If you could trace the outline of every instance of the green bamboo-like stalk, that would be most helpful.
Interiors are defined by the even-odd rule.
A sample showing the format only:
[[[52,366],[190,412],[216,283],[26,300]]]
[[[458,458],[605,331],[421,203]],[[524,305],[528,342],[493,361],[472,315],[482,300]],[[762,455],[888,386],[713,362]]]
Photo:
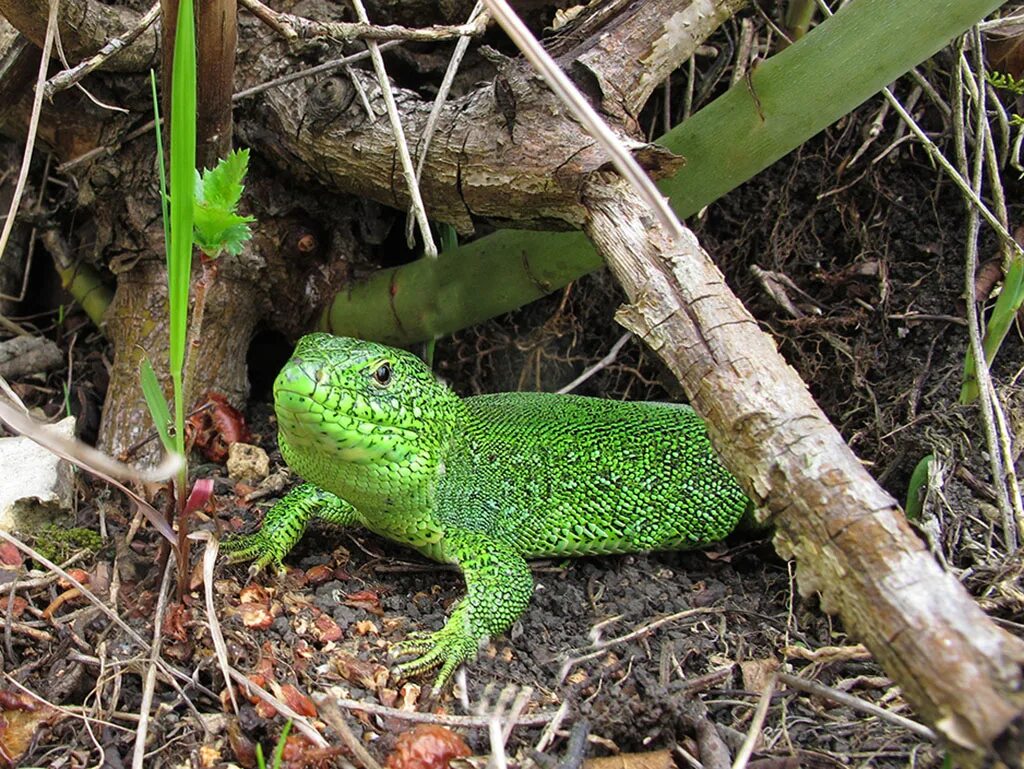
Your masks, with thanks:
[[[848,4],[793,45],[757,66],[752,75],[660,139],[659,143],[687,157],[687,164],[673,177],[659,183],[680,217],[688,217],[770,165],[945,46],[951,39],[999,7],[1001,0],[859,0]],[[440,336],[517,308],[601,266],[601,260],[582,233],[544,233],[507,230],[474,241],[437,260],[423,260],[379,272],[336,296],[321,318],[320,327],[333,333],[363,337],[395,344],[407,344]]]

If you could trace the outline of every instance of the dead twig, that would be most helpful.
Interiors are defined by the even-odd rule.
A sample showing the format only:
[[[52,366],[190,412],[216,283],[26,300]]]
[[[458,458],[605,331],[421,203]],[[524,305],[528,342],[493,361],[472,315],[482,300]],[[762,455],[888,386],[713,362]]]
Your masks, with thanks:
[[[329,699],[339,707],[346,710],[361,711],[374,715],[412,722],[467,728],[489,728],[489,716],[463,716],[407,711],[370,702],[359,701],[332,695]],[[545,712],[522,716],[513,723],[513,727],[534,727],[546,725],[556,717],[557,712]]]
[[[595,641],[588,647],[577,651],[584,651],[582,655],[567,659],[559,671],[559,682],[564,681],[570,670],[578,664],[598,656],[610,647],[633,640],[649,633],[663,625],[693,616],[708,614],[723,614],[725,610],[714,607],[707,607],[684,610],[646,623],[623,635],[602,641]]]
[[[441,111],[447,99],[456,74],[471,41],[471,36],[461,36],[457,43],[434,101],[420,138],[420,147],[416,167],[416,179],[420,179],[428,150],[434,134]],[[468,23],[472,23],[481,16],[487,16],[483,8],[483,0],[478,0],[470,14]],[[407,242],[412,243],[412,232],[415,219],[415,211],[411,206],[407,217],[406,234]]]
[[[162,622],[166,607],[168,591],[173,570],[174,558],[170,557],[166,562],[158,596],[158,601],[154,617],[153,638],[150,650],[150,657],[144,680],[142,699],[140,706],[132,764],[133,769],[143,769],[146,753],[146,741],[148,730],[150,712],[155,689],[157,668],[162,642]]]
[[[614,344],[608,354],[584,371],[574,380],[557,391],[560,394],[570,393],[580,385],[592,377],[597,373],[612,364],[617,358],[622,349],[633,336],[631,332],[626,332]]]
[[[931,741],[937,741],[937,735],[928,727],[849,694],[804,678],[784,672],[777,672],[777,680],[794,689],[825,698],[860,712],[869,714],[901,727],[924,739]]]
[[[234,689],[230,684],[230,678],[231,668],[226,644],[216,612],[213,590],[214,578],[214,569],[219,549],[219,541],[207,531],[190,533],[190,539],[205,542],[203,561],[204,596],[207,620],[211,638],[213,642],[218,663],[221,670],[234,712],[238,713],[239,708]]]
[[[57,15],[59,4],[58,0],[50,0],[46,34],[40,60],[31,115],[26,138],[26,142],[22,160],[7,216],[0,234],[0,259],[4,254],[8,240],[15,223],[31,162],[41,111],[45,80],[53,43],[57,29]]]
[[[55,94],[77,84],[92,72],[101,67],[113,56],[134,42],[160,17],[161,8],[159,0],[139,19],[136,26],[121,36],[111,39],[94,55],[74,66],[58,73],[45,82],[43,91],[46,98],[51,101]]]
[[[84,585],[64,569],[52,562],[37,551],[1,529],[0,538],[57,574],[79,590],[79,594],[95,606],[135,643],[142,649],[149,649],[149,643]],[[178,682],[179,679],[192,686],[196,687],[206,695],[216,699],[216,693],[197,683],[188,675],[175,669],[159,658],[156,663],[165,676],[197,718],[201,715],[185,694]]]
[[[748,763],[761,732],[775,688],[777,678],[773,675],[765,686],[758,703],[746,737],[732,765],[732,769],[745,769]]]
[[[319,713],[324,720],[335,730],[352,753],[365,769],[382,769],[381,766],[365,748],[350,728],[344,715],[334,700],[324,695],[315,698]]]
[[[420,28],[414,28],[397,25],[374,25],[361,15],[359,22],[332,22],[315,20],[273,10],[258,0],[239,0],[239,4],[276,31],[289,41],[304,40],[326,37],[343,40],[436,42],[466,37],[473,38],[482,36],[486,30],[488,19],[478,17],[463,25],[436,25]]]
[[[419,187],[417,174],[413,166],[411,157],[392,89],[377,42],[371,38],[365,41],[379,82],[396,144],[396,148],[411,201],[411,206],[418,224],[423,242],[425,255],[430,258],[436,258],[437,252]],[[368,17],[362,0],[350,0],[360,21],[368,25]]]

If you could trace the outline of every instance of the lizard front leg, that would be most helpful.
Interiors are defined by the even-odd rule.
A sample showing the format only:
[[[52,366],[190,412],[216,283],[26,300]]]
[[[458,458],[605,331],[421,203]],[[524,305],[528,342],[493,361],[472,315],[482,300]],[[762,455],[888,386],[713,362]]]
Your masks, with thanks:
[[[344,526],[360,522],[354,507],[335,495],[325,491],[310,483],[303,483],[294,488],[268,510],[260,529],[253,534],[232,536],[220,545],[232,561],[255,560],[250,569],[250,574],[254,574],[272,563],[278,572],[283,570],[282,559],[301,538],[310,519],[317,517],[335,525]]]
[[[482,534],[457,530],[446,532],[441,544],[444,560],[456,564],[464,574],[468,593],[458,604],[442,629],[432,633],[412,634],[407,639],[392,646],[392,653],[398,655],[421,654],[418,658],[398,666],[401,676],[413,675],[441,666],[433,687],[441,689],[460,664],[475,658],[482,640],[508,630],[527,607],[533,591],[532,575],[524,558],[508,546]]]

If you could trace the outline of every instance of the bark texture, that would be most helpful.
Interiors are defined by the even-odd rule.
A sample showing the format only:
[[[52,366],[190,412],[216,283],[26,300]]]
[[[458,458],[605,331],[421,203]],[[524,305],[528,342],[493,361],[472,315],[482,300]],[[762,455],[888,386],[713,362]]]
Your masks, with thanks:
[[[503,226],[549,229],[578,229],[585,217],[577,195],[582,177],[602,167],[608,160],[525,62],[506,58],[494,52],[489,56],[497,73],[490,82],[448,102],[441,113],[419,184],[430,218],[453,224],[460,232],[471,233],[481,219]],[[237,128],[241,138],[298,177],[404,209],[410,204],[376,79],[368,73],[357,71],[309,83],[299,80],[263,94],[240,114]],[[688,57],[741,4],[740,0],[659,0],[628,5],[617,1],[599,20],[616,24],[609,29],[567,36],[560,62],[614,119],[637,158],[655,179],[670,175],[682,161],[671,153],[633,138],[636,114],[652,88]],[[395,89],[406,136],[421,137],[433,102],[408,89]],[[275,47],[256,49],[253,71],[272,72],[281,52]],[[620,53],[604,66],[592,57],[577,66],[577,60],[597,44]],[[368,116],[358,90],[367,94],[373,114]],[[418,153],[418,143],[410,137],[412,153]]]
[[[616,319],[643,339],[678,377],[696,409],[706,417],[714,446],[776,529],[775,546],[783,557],[796,557],[801,592],[820,595],[823,609],[840,615],[847,629],[861,638],[897,682],[914,708],[956,749],[965,765],[979,766],[987,755],[997,754],[1011,766],[1021,766],[1024,643],[993,624],[952,575],[944,571],[907,524],[896,502],[876,484],[813,400],[804,383],[724,282],[723,276],[689,230],[681,241],[672,243],[624,181],[597,177],[584,188],[584,199],[591,216],[585,229],[625,290],[630,303],[620,309]]]
[[[96,0],[61,0],[58,12],[58,27],[62,48],[72,65],[100,50],[111,38],[120,36],[136,24],[141,15],[129,9],[105,4]],[[0,5],[0,13],[23,35],[40,48],[45,37],[49,0],[4,0]],[[103,67],[109,71],[138,72],[156,66],[159,58],[156,27],[151,25],[135,43],[112,56]],[[53,56],[57,56],[56,46]]]

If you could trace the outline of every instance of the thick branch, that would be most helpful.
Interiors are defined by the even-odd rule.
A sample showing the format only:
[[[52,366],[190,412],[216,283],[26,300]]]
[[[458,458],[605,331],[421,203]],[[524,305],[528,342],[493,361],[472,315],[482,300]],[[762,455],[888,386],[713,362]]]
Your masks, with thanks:
[[[97,52],[112,38],[121,36],[137,26],[142,15],[127,8],[107,5],[95,0],[61,0],[58,15],[59,32],[63,49],[72,64]],[[49,4],[48,0],[0,0],[0,14],[32,42],[41,47],[45,35]],[[103,65],[103,69],[126,72],[142,71],[156,65],[158,55],[156,29],[151,25],[133,43],[109,58]]]
[[[581,225],[584,213],[578,199],[578,184],[583,175],[602,166],[608,159],[524,63],[508,61],[496,87],[489,84],[443,107],[419,185],[431,219],[450,222],[463,232],[472,232],[474,217],[519,227],[562,228]],[[238,131],[244,140],[303,178],[314,178],[331,188],[368,197],[397,208],[406,208],[410,202],[397,160],[394,136],[384,115],[384,104],[377,79],[362,72],[353,72],[375,113],[369,118],[351,80],[342,76],[321,80],[313,87],[301,82],[289,83],[264,95],[264,109],[251,111],[238,120]],[[408,137],[422,135],[432,105],[411,91],[395,88],[394,94]],[[628,140],[634,149],[643,149],[647,166],[658,178],[679,165],[669,152]],[[508,116],[509,97],[500,102],[494,91],[512,94],[513,116]]]
[[[463,231],[471,231],[474,217],[516,227],[556,228],[579,227],[585,215],[578,199],[579,180],[608,161],[606,157],[522,61],[497,60],[499,74],[495,81],[445,105],[419,183],[431,218],[451,222]],[[307,83],[292,83],[273,90],[264,97],[265,110],[255,110],[239,120],[239,133],[251,144],[303,176],[316,178],[325,185],[404,208],[409,202],[395,162],[395,141],[384,119],[378,84],[362,73],[355,73],[375,112],[369,118],[351,80],[339,77],[322,80],[311,88]],[[627,133],[633,124],[632,115],[668,65],[684,60],[739,5],[739,0],[655,0],[635,5],[640,10],[626,17],[601,38],[601,55],[616,50],[616,56],[603,66],[588,58],[587,69],[622,90],[603,94],[605,112],[625,117],[620,124]],[[395,89],[407,136],[421,136],[432,104],[410,91]],[[633,141],[644,167],[658,179],[678,168],[678,158]],[[649,23],[661,13],[668,18],[665,23]],[[563,66],[570,66],[573,59],[562,57]],[[668,46],[669,34],[675,35],[677,42]],[[582,55],[587,49],[581,45],[574,48]],[[684,27],[688,35],[675,34]]]
[[[197,164],[202,167],[211,168],[231,150],[233,132],[232,109],[237,41],[237,0],[208,0],[198,5],[197,25],[198,85],[197,99],[201,107],[197,116]]]
[[[777,528],[776,545],[781,554],[796,557],[801,590],[806,594],[820,593],[823,609],[838,613],[848,629],[863,639],[917,710],[972,766],[980,763],[983,754],[997,752],[1011,765],[1021,766],[1019,729],[1024,722],[1021,665],[1024,661],[1024,644],[992,623],[952,575],[945,573],[908,525],[896,503],[877,485],[814,402],[802,381],[725,284],[721,274],[691,234],[674,244],[651,221],[643,205],[621,180],[597,178],[583,190],[592,217],[585,228],[623,287],[631,303],[619,311],[619,321],[643,338],[679,378],[695,406],[707,419],[710,434],[723,459]]]
[[[723,22],[747,4],[748,0],[653,0],[649,2],[627,4],[620,15],[601,25],[584,39],[557,56],[564,66],[587,71],[600,89],[601,109],[621,119],[636,118],[653,91],[676,69],[690,58],[697,47]]]

